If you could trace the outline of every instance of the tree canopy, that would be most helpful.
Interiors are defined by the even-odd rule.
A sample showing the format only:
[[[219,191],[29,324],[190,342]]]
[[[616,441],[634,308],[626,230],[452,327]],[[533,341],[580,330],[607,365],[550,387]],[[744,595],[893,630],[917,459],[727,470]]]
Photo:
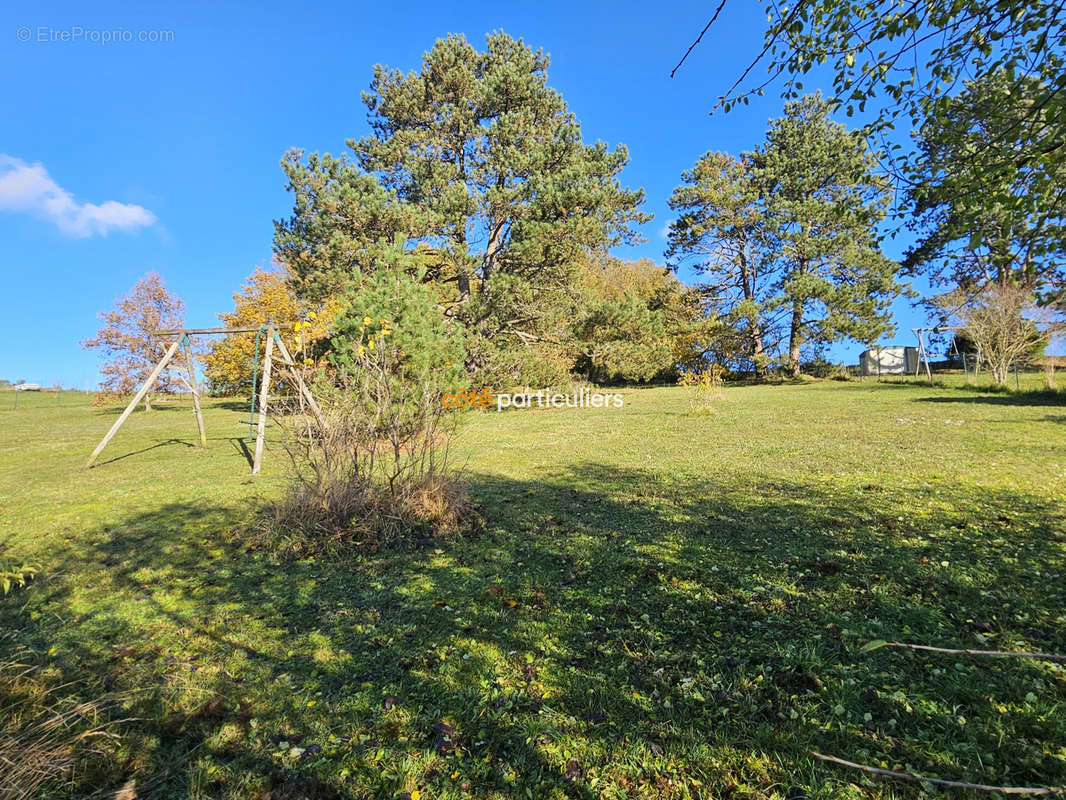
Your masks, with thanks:
[[[916,134],[922,171],[915,171],[909,191],[916,213],[911,225],[918,239],[904,258],[908,270],[927,272],[937,284],[977,291],[989,282],[1020,281],[1049,303],[1061,299],[1066,280],[1066,226],[1066,163],[1053,174],[1029,166],[1023,155],[1050,122],[1045,112],[1033,110],[1043,89],[1032,81],[1011,81],[1003,71],[966,83],[964,90],[946,104],[942,114],[929,118]],[[972,154],[990,151],[993,147],[1002,155],[1000,168],[972,158]]]
[[[424,279],[439,285],[442,305],[467,329],[469,367],[481,369],[500,346],[528,347],[551,342],[553,321],[574,292],[574,265],[589,251],[638,240],[633,225],[651,218],[639,210],[644,192],[623,187],[617,177],[629,159],[625,147],[583,143],[579,124],[560,94],[547,84],[548,56],[502,32],[489,34],[482,52],[456,34],[439,40],[423,58],[420,71],[405,73],[378,65],[369,91],[363,94],[373,134],[347,143],[351,154],[343,157],[292,152],[283,161],[295,199],[294,216],[277,224],[276,252],[293,269],[301,293],[324,293],[375,269],[375,261],[397,233],[435,256],[425,261]]]
[[[764,145],[738,158],[716,153],[704,154],[671,197],[671,206],[682,213],[670,228],[668,253],[675,265],[689,258],[706,277],[713,308],[740,330],[757,375],[766,361],[767,343],[787,339],[786,356],[789,372],[798,375],[803,347],[818,347],[846,338],[869,343],[892,328],[888,305],[904,290],[897,282],[898,265],[881,253],[878,225],[885,217],[888,200],[886,181],[876,172],[876,162],[861,132],[850,131],[830,118],[831,104],[816,93],[786,104],[783,116],[771,122]]]
[[[163,356],[169,343],[166,339],[151,336],[156,330],[181,328],[184,322],[184,302],[167,289],[158,273],[150,272],[137,281],[130,291],[118,299],[113,309],[99,313],[102,324],[96,335],[82,342],[83,348],[100,350],[107,359],[101,367],[102,385],[107,390],[123,394],[133,392],[142,385],[155,365]],[[176,380],[169,370],[163,370],[152,388],[157,391],[171,391]],[[145,397],[145,409],[151,409],[150,391]]]
[[[763,46],[713,107],[728,110],[782,78],[782,97],[795,100],[804,90],[803,81],[812,70],[828,70],[832,86],[830,101],[848,112],[873,112],[866,131],[883,134],[901,121],[921,131],[917,153],[900,142],[885,145],[881,165],[906,189],[925,225],[931,225],[909,263],[930,270],[934,281],[944,277],[944,246],[961,237],[974,241],[970,251],[984,250],[984,256],[970,256],[960,278],[972,279],[974,265],[1003,257],[1004,229],[1013,225],[1005,218],[1038,217],[1062,208],[1062,179],[1066,166],[1066,7],[1053,0],[958,0],[948,3],[937,0],[802,0],[784,5],[765,0],[766,24]],[[1032,272],[1045,284],[1044,301],[1063,292],[1062,273],[1039,259],[1047,245],[1046,232],[1035,234],[1022,247],[1031,258],[1018,268]],[[693,48],[724,11],[723,0]],[[760,64],[767,68],[766,80],[751,77]],[[978,199],[945,205],[961,193]],[[931,209],[941,213],[941,219],[928,219]]]
[[[693,365],[701,360],[708,342],[717,333],[718,323],[706,317],[701,292],[681,283],[670,270],[648,259],[629,261],[611,257],[601,257],[589,261],[580,281],[582,299],[576,310],[574,323],[575,357],[572,366],[580,373],[597,382],[620,381],[640,382],[671,375],[681,366]]]

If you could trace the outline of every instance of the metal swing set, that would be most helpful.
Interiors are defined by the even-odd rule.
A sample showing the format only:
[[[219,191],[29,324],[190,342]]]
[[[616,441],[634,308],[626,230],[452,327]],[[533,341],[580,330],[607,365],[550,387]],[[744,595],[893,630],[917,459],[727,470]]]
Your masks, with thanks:
[[[269,324],[257,327],[205,328],[194,329],[188,328],[155,331],[150,335],[160,337],[176,337],[122,413],[93,451],[86,462],[85,468],[90,468],[136,407],[150,391],[159,377],[181,350],[181,359],[184,363],[184,374],[179,375],[192,394],[194,413],[199,433],[200,447],[206,449],[207,444],[201,404],[201,393],[197,384],[190,337],[196,335],[222,335],[256,333],[251,406],[249,421],[249,441],[255,427],[255,445],[252,463],[252,474],[259,474],[264,446],[268,399],[275,357],[273,348],[277,347],[277,360],[281,366],[281,371],[290,381],[316,418],[321,419],[321,411],[300,373],[294,359],[278,333],[279,329],[292,328],[295,323]],[[261,379],[259,375],[259,355],[260,343],[265,337],[265,344]],[[258,405],[256,401],[256,385],[258,381]]]

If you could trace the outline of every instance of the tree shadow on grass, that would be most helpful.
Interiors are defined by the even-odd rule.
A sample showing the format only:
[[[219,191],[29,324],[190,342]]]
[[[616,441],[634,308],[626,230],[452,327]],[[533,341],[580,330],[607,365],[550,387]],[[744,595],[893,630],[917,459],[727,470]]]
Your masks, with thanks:
[[[969,388],[960,388],[958,396],[943,396],[916,398],[916,402],[951,403],[976,403],[1001,406],[1061,406],[1066,405],[1066,392],[1051,390],[1043,390],[1019,392],[1010,392],[978,394],[979,389]]]
[[[609,788],[633,797],[824,793],[858,777],[811,764],[809,749],[989,783],[1066,784],[1066,765],[1050,756],[1066,739],[1052,709],[1066,699],[1066,678],[1039,662],[972,662],[888,649],[862,654],[863,642],[880,638],[971,648],[979,635],[1000,648],[1066,652],[1060,597],[1035,575],[1063,574],[1066,558],[1063,509],[1019,492],[912,487],[838,487],[764,480],[743,487],[588,464],[531,480],[468,475],[489,523],[478,538],[381,549],[350,558],[276,562],[231,532],[243,515],[234,509],[181,504],[117,516],[113,523],[72,542],[56,558],[69,571],[28,593],[22,638],[42,652],[55,647],[56,663],[107,688],[139,691],[129,757],[116,779],[135,775],[160,796],[254,796],[301,776],[349,797],[389,797],[416,788],[433,797],[492,794],[590,798]]]
[[[243,436],[239,437],[229,437],[228,440],[236,451],[247,461],[249,467],[253,467],[254,461],[253,454],[249,446],[250,440],[246,437]]]
[[[223,399],[215,398],[209,398],[208,400],[213,408],[217,408],[232,411],[248,412],[250,408],[250,399],[241,400],[236,398]]]
[[[183,445],[189,448],[196,448],[196,444],[192,442],[176,438],[170,438],[140,449],[126,452],[121,455],[115,456],[106,460],[98,461],[93,466],[99,467],[135,456],[143,454],[162,447],[168,447],[178,445]]]

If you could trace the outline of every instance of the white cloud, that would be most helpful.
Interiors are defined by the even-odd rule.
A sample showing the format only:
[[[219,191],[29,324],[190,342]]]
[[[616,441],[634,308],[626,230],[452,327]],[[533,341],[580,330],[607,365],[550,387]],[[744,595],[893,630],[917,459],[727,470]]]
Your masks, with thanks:
[[[41,163],[30,164],[12,156],[0,154],[0,211],[28,213],[52,222],[66,235],[81,238],[96,235],[106,235],[113,230],[130,231],[154,224],[158,218],[150,211],[139,205],[109,201],[99,204],[77,202],[73,195],[55,182]]]
[[[659,231],[660,238],[664,240],[668,239],[671,224],[676,220],[672,219],[667,219]]]

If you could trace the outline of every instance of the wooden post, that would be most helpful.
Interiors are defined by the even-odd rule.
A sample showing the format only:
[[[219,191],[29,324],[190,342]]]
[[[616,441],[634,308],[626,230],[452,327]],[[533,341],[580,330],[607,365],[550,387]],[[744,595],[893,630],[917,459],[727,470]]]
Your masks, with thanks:
[[[180,338],[172,344],[150,374],[145,382],[126,408],[88,458],[84,468],[90,468],[98,456],[107,445],[138,404],[149,391],[159,376],[174,356],[181,343]]]
[[[266,340],[265,352],[259,399],[259,415],[252,470],[253,475],[260,471],[265,432],[268,394],[271,375],[272,355],[274,340],[274,330],[273,326],[268,326]]]
[[[198,427],[201,448],[207,449],[206,438],[198,388],[196,381],[194,364],[190,347],[188,335],[186,334],[181,337],[184,358],[185,358],[196,420]]]

